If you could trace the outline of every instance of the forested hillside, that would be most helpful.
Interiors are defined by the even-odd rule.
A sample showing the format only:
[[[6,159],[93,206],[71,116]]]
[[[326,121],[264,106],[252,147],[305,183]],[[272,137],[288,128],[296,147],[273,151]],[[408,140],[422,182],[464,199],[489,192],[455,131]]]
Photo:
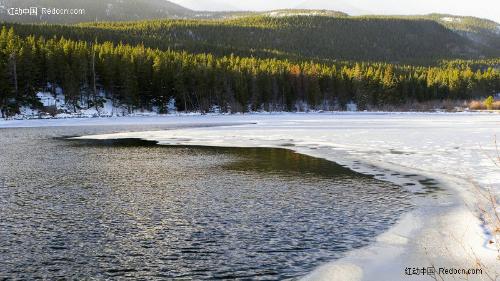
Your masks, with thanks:
[[[440,24],[462,36],[480,45],[483,45],[496,50],[500,50],[500,24],[490,20],[467,16],[460,16],[445,14],[430,14],[423,16],[394,16],[391,18],[420,19],[425,19],[434,21]]]
[[[282,17],[259,16],[222,20],[158,20],[154,21],[81,24],[77,27],[51,25],[14,26],[23,37],[31,34],[42,35],[47,38],[57,36],[90,42],[102,42],[109,41],[117,43],[124,41],[132,45],[143,44],[147,47],[163,49],[184,50],[194,53],[210,53],[218,56],[234,54],[241,56],[271,57],[284,59],[378,61],[414,63],[433,62],[438,59],[473,59],[500,56],[500,49],[477,43],[432,20],[424,19],[410,19],[369,17],[293,16]]]
[[[356,102],[360,109],[368,109],[372,106],[404,103],[408,101],[422,101],[440,99],[462,99],[493,94],[500,91],[499,59],[472,62],[462,61],[449,62],[433,67],[424,67],[383,63],[348,63],[326,64],[310,62],[292,62],[288,60],[266,59],[232,56],[217,57],[210,54],[192,54],[182,51],[153,49],[140,45],[117,44],[110,42],[92,44],[88,42],[61,38],[46,39],[39,36],[20,37],[11,29],[4,27],[0,33],[0,106],[3,115],[15,114],[22,105],[37,106],[36,91],[41,90],[54,92],[57,87],[62,88],[67,104],[73,105],[75,110],[82,105],[100,107],[104,98],[112,100],[114,104],[128,107],[131,111],[138,108],[145,109],[158,108],[160,112],[165,112],[169,101],[174,98],[179,110],[197,110],[206,112],[216,105],[224,111],[276,110],[341,109],[350,101]],[[104,97],[100,95],[101,90],[107,93]]]
[[[254,15],[214,20],[175,19],[122,22],[96,22],[68,25],[3,23],[0,38],[0,108],[3,116],[15,114],[22,106],[42,108],[36,95],[39,91],[55,93],[62,90],[64,101],[72,111],[90,107],[98,108],[110,102],[131,112],[138,109],[166,112],[174,100],[179,110],[208,112],[214,107],[230,112],[243,112],[257,110],[270,110],[345,109],[348,102],[355,102],[359,109],[379,108],[390,105],[439,100],[464,100],[500,93],[500,54],[498,25],[493,22],[475,18],[440,15],[392,17],[351,17],[345,14],[329,11],[281,10]]]

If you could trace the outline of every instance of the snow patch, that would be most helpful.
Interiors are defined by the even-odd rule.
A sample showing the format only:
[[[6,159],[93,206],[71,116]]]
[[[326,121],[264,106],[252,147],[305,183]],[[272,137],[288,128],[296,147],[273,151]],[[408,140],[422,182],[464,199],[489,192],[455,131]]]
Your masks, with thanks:
[[[296,12],[277,11],[273,11],[266,14],[267,16],[272,17],[282,17],[301,16],[320,16],[325,14],[325,13],[320,11]]]
[[[61,88],[59,87],[54,89],[55,95],[51,92],[37,92],[36,96],[40,102],[43,108],[35,110],[29,107],[22,107],[19,114],[12,117],[12,119],[21,120],[19,119],[48,118],[81,118],[104,117],[131,116],[158,116],[160,111],[159,107],[154,107],[150,110],[142,109],[130,109],[125,106],[115,105],[111,99],[106,98],[105,92],[101,91],[97,95],[102,104],[97,107],[90,104],[91,101],[79,100],[75,106],[66,102],[66,99]],[[177,114],[177,109],[175,99],[171,98],[165,106],[169,114]],[[48,84],[49,89],[52,86]]]
[[[64,96],[59,93],[55,95],[57,96],[52,95],[52,93],[48,92],[37,92],[36,96],[45,108],[46,107],[50,107],[54,106],[60,109],[61,107],[64,103]]]
[[[33,108],[26,106],[24,106],[20,108],[20,115],[30,117],[38,116],[40,113],[37,109],[33,109]]]
[[[461,18],[451,17],[442,17],[441,20],[447,22],[461,22],[462,20]]]
[[[360,267],[353,264],[336,263],[332,264],[327,264],[318,268],[318,269],[301,279],[303,281],[331,281],[337,277],[341,277],[342,281],[355,281],[362,280],[363,275],[363,271]],[[340,278],[337,279],[340,280]]]

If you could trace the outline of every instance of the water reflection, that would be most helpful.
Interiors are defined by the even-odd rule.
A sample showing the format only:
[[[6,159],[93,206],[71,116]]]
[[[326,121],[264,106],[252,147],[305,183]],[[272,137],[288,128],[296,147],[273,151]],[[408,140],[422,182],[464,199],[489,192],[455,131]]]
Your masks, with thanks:
[[[282,149],[245,149],[189,147],[166,147],[138,140],[104,141],[67,141],[56,138],[62,136],[106,132],[117,128],[87,127],[82,128],[9,129],[0,131],[0,177],[5,184],[0,189],[0,278],[29,279],[85,278],[106,279],[130,278],[159,279],[251,279],[279,280],[303,275],[319,264],[340,257],[348,250],[366,245],[378,234],[390,227],[402,213],[410,208],[409,195],[397,186],[355,173],[331,162],[298,154]]]

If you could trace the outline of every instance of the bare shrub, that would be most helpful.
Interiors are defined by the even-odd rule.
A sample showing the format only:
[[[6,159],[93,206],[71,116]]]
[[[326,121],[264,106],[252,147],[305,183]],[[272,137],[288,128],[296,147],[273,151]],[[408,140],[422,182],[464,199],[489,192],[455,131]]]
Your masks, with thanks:
[[[57,115],[59,113],[57,108],[54,104],[53,106],[48,106],[44,108],[44,111],[53,117]]]
[[[493,110],[500,110],[500,101],[495,101],[491,106]]]
[[[486,108],[482,102],[480,101],[474,101],[476,100],[469,102],[469,108],[472,110],[482,110],[486,109]]]

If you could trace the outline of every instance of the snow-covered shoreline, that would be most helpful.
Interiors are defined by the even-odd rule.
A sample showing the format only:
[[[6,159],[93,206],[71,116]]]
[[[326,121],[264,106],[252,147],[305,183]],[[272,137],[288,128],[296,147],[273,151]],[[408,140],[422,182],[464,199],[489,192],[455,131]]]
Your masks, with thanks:
[[[390,175],[397,171],[406,174],[412,173],[436,179],[449,195],[441,195],[436,199],[416,199],[417,209],[404,216],[396,226],[377,238],[377,243],[349,253],[345,258],[320,267],[305,278],[311,280],[404,280],[405,268],[426,266],[468,268],[475,266],[473,255],[479,256],[484,264],[494,268],[498,263],[495,250],[485,242],[489,239],[475,213],[477,195],[474,184],[492,188],[493,193],[500,194],[500,177],[496,167],[488,156],[495,152],[494,136],[499,135],[500,115],[494,114],[300,114],[201,116],[158,118],[104,119],[84,125],[153,122],[175,124],[208,124],[221,126],[190,128],[165,131],[133,132],[83,137],[100,139],[117,138],[139,138],[157,141],[161,144],[260,147],[282,147],[313,156],[331,160],[361,172],[375,174],[378,178],[401,183],[412,178]],[[411,280],[429,280],[426,276],[405,276]],[[76,125],[80,123],[56,121],[51,124]],[[37,125],[23,120],[18,126]],[[481,276],[469,276],[469,280],[482,280]],[[0,123],[0,127],[7,127],[16,125]],[[231,122],[234,126],[222,126]],[[452,276],[444,276],[446,280]]]
[[[203,114],[199,112],[180,112],[165,114],[161,114],[148,112],[114,116],[108,115],[99,116],[94,114],[72,115],[60,115],[53,117],[43,117],[17,116],[17,118],[12,118],[6,119],[0,118],[0,128],[33,127],[68,126],[99,125],[116,125],[139,124],[147,122],[171,124],[173,121],[188,122],[193,120],[188,118],[197,118],[205,122],[212,122],[216,119],[225,118],[233,118],[237,119],[254,117],[258,119],[268,116],[340,116],[354,116],[403,115],[426,115],[430,116],[441,115],[500,115],[499,111],[491,111],[483,110],[481,111],[471,111],[447,112],[443,111],[425,112],[413,112],[403,111],[399,112],[379,111],[359,111],[355,112],[347,111],[321,111],[299,112],[270,112],[230,113],[209,113]]]

